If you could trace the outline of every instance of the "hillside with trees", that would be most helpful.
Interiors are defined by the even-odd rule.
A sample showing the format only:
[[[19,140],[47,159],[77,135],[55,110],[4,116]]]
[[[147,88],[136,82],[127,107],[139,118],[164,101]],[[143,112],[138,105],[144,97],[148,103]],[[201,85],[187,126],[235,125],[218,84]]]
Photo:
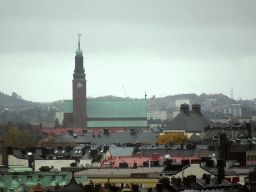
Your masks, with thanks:
[[[11,96],[5,94],[0,92],[0,123],[6,122],[10,121],[14,123],[23,123],[38,124],[42,124],[46,126],[54,126],[55,118],[55,113],[58,111],[62,111],[64,110],[63,101],[57,101],[50,103],[43,103],[27,101],[22,99],[23,98],[16,93],[14,91]]]

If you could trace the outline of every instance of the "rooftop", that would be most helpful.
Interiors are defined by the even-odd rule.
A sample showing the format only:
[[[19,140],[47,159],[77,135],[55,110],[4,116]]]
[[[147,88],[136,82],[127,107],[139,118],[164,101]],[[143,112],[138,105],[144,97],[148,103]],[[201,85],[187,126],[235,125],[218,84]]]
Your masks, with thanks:
[[[159,178],[160,177],[160,173],[163,171],[164,167],[141,167],[140,169],[140,167],[136,169],[128,169],[130,168],[122,169],[112,169],[114,168],[106,169],[90,169],[75,173],[75,177],[77,177],[86,176],[90,178],[95,177],[107,177],[105,176],[112,177],[131,177],[131,174],[134,173],[142,173],[147,174],[147,177]]]
[[[147,100],[143,99],[87,99],[86,103],[87,111],[87,117],[90,118],[114,118],[141,117],[147,117]],[[73,100],[65,100],[64,103],[64,113],[73,113]]]
[[[205,129],[203,128],[209,125],[212,126],[213,126],[213,122],[209,121],[201,114],[199,114],[194,111],[190,111],[189,114],[185,114],[182,112],[177,115],[169,124],[162,128],[165,130],[184,130],[187,132],[201,132]]]

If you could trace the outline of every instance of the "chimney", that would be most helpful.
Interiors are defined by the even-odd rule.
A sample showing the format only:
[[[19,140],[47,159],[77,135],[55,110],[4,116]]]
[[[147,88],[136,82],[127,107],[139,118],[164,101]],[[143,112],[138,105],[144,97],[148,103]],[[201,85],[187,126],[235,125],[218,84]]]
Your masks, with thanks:
[[[135,192],[139,192],[139,185],[137,184],[133,184],[132,187],[132,191]]]
[[[104,148],[103,151],[105,153],[109,150],[109,146],[106,145],[102,147]]]
[[[181,160],[182,166],[183,167],[190,164],[190,160],[188,159],[183,159]]]
[[[189,105],[187,104],[181,104],[180,109],[180,111],[184,113],[185,114],[189,114]]]
[[[220,159],[218,160],[217,161],[217,166],[221,168],[227,167],[226,166],[226,160]]]
[[[90,157],[91,155],[94,159],[95,158],[97,154],[97,150],[95,149],[91,149],[90,152]]]
[[[8,147],[3,147],[2,150],[2,163],[5,168],[7,168],[9,166],[8,163],[8,159],[9,151]]]
[[[206,160],[206,165],[210,167],[214,167],[214,160]]]
[[[89,192],[93,192],[93,184],[90,183],[90,184],[85,185],[85,191]]]
[[[101,188],[101,184],[97,183],[95,185],[95,190],[93,191],[97,192],[100,192]]]
[[[226,133],[222,133],[222,135],[220,132],[219,137],[219,149],[220,159],[227,159],[228,143],[227,135]]]
[[[175,177],[171,178],[171,183],[174,185],[178,184],[177,183],[177,178],[173,178]]]
[[[194,111],[198,114],[201,114],[201,105],[199,104],[193,104],[192,107],[192,111]]]
[[[160,179],[160,183],[162,183],[164,188],[168,188],[169,184],[170,186],[170,182],[169,178],[162,178],[164,179]]]
[[[111,184],[109,183],[105,183],[105,187],[106,189],[110,189],[111,188]]]
[[[184,177],[183,179],[183,183],[186,187],[191,188],[191,180],[193,180],[189,177]]]
[[[204,174],[203,177],[206,181],[206,184],[210,184],[211,174]]]
[[[83,128],[82,133],[87,133],[87,131],[88,130],[84,129]]]
[[[218,169],[218,173],[217,180],[220,185],[225,178],[225,171],[223,166],[223,168],[219,167]]]
[[[248,129],[249,138],[252,138],[251,133],[251,123],[245,123],[246,127],[247,131]]]
[[[131,136],[132,135],[136,134],[136,132],[135,128],[131,128],[130,131]]]
[[[73,135],[73,130],[71,129],[69,129],[68,132],[70,135]]]
[[[204,132],[209,131],[207,130],[211,130],[211,127],[209,125],[204,127]]]
[[[176,183],[178,187],[181,187],[181,178],[177,178],[176,181]]]
[[[196,175],[192,175],[190,176],[192,180],[192,182],[196,182]]]
[[[256,182],[256,168],[254,167],[250,167],[249,170],[249,182]]]
[[[161,183],[157,183],[156,186],[157,192],[163,192],[163,184]]]
[[[109,134],[109,130],[110,129],[106,128],[104,130],[104,135],[108,135]]]

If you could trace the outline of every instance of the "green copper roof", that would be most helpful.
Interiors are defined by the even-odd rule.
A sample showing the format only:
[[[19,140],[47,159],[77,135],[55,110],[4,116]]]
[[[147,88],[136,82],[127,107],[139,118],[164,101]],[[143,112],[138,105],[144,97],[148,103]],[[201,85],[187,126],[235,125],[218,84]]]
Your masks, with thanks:
[[[87,117],[90,118],[113,118],[132,117],[147,117],[147,100],[143,99],[93,99],[89,99],[91,100],[87,100]],[[73,113],[73,101],[71,100],[65,100],[64,103],[64,113]]]
[[[83,51],[79,49],[76,51],[76,55],[81,55],[82,56],[83,55]]]
[[[89,121],[87,122],[87,126],[88,128],[95,127],[103,127],[101,128],[108,127],[147,127],[147,121]]]
[[[13,167],[9,169],[8,168],[8,172],[13,172],[11,173],[18,172],[33,172],[33,169],[28,167]]]

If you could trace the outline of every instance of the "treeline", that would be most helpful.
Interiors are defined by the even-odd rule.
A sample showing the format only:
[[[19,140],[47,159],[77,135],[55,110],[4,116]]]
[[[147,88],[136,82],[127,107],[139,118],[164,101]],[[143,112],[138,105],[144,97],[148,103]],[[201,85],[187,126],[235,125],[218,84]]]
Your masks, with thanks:
[[[0,122],[9,121],[16,123],[22,122],[23,123],[28,122],[32,124],[36,124],[53,125],[55,120],[55,116],[56,110],[52,109],[45,109],[39,106],[35,106],[37,107],[27,109],[25,110],[19,110],[15,111],[5,110],[4,113],[0,113]]]
[[[40,129],[39,127],[35,127],[30,124],[26,123],[17,123],[17,124],[10,122],[5,122],[0,124],[1,144],[0,148],[0,152],[1,152],[2,146],[8,146],[16,148],[22,148],[29,147],[38,146],[38,142],[42,139],[42,134],[40,133]]]

